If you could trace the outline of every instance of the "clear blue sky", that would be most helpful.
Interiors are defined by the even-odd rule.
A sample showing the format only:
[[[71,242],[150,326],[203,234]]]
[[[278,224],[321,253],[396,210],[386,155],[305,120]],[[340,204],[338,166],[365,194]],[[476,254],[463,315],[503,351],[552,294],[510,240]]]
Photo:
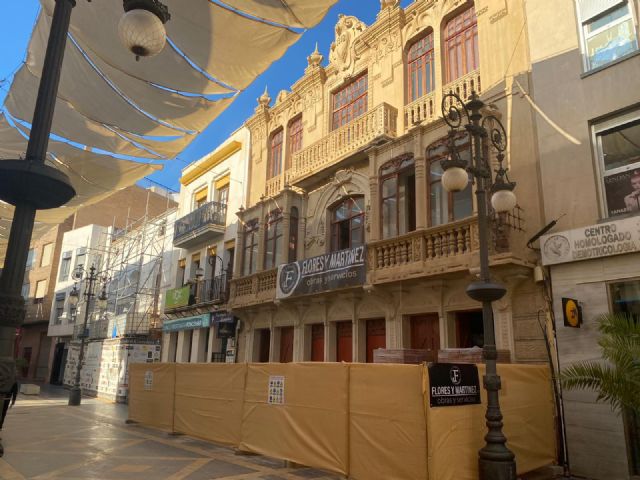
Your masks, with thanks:
[[[329,47],[334,38],[334,26],[340,13],[356,16],[368,25],[373,22],[380,8],[380,0],[339,0],[319,25],[304,33],[300,41],[293,45],[281,59],[275,63],[248,88],[240,94],[233,104],[208,127],[177,159],[167,162],[163,170],[152,175],[151,179],[174,190],[178,190],[180,171],[188,164],[209,152],[222,142],[252,114],[256,105],[256,100],[267,85],[273,99],[280,90],[287,89],[302,75],[307,64],[306,58],[318,41],[320,52],[327,58]],[[12,1],[4,0],[2,5],[3,13],[0,17],[0,90],[0,102],[3,102],[11,80],[10,76],[25,58],[25,52],[39,7],[39,0],[24,0]],[[403,7],[410,4],[412,0],[402,0]],[[152,182],[142,181],[140,185],[147,186]]]

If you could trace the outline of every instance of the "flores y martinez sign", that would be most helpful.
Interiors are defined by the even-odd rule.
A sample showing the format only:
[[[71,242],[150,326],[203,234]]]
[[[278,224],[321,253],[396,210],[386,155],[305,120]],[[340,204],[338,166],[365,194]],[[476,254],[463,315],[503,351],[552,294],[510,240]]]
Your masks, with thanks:
[[[429,375],[429,384],[430,406],[432,407],[465,405],[481,403],[479,379],[477,366],[473,364],[461,364],[438,363],[429,365],[428,369]]]
[[[363,285],[366,277],[365,262],[365,246],[360,246],[354,248],[342,250],[279,266],[277,280],[276,298],[281,299],[301,295],[323,292],[346,287]]]

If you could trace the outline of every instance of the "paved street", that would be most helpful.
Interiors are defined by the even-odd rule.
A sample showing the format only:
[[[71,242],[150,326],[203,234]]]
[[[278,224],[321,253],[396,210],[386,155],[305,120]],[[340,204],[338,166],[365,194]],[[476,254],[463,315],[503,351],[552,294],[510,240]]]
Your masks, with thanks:
[[[96,399],[84,399],[81,407],[67,407],[65,390],[55,389],[43,393],[40,397],[19,395],[16,406],[9,410],[2,434],[5,455],[0,461],[0,478],[10,480],[59,478],[72,479],[130,479],[205,480],[209,479],[248,480],[298,480],[303,479],[336,480],[340,477],[310,468],[288,468],[283,461],[259,456],[238,455],[231,449],[184,436],[173,436],[137,425],[126,425],[127,406],[107,403]]]

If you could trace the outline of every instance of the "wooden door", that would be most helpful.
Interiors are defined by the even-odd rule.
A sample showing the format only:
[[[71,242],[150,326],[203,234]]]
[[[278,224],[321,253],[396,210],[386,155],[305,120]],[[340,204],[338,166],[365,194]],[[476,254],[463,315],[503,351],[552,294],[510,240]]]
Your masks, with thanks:
[[[439,319],[438,314],[424,314],[410,317],[411,349],[432,350],[437,352],[440,348],[439,323]]]
[[[294,327],[282,327],[280,330],[280,352],[279,361],[282,363],[289,363],[293,361],[294,330]]]
[[[324,362],[324,324],[315,324],[311,326],[311,361],[318,362]]]
[[[336,360],[339,362],[353,362],[352,345],[352,321],[336,322],[336,330],[337,338],[336,347],[337,356]]]
[[[373,363],[373,350],[381,348],[386,348],[386,335],[385,320],[383,319],[366,320],[366,363]]]
[[[265,363],[269,362],[270,342],[270,329],[262,329],[258,331],[260,336],[259,341],[259,355],[258,362]]]

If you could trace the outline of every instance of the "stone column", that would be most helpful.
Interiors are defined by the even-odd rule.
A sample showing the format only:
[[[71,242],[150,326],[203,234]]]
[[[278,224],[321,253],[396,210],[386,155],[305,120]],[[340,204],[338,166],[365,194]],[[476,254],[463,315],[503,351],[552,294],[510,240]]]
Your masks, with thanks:
[[[428,227],[428,204],[427,191],[428,171],[427,162],[423,151],[420,156],[414,157],[415,167],[415,184],[416,206],[416,229],[423,229]]]
[[[207,345],[206,340],[206,329],[200,328],[192,330],[192,337],[191,341],[192,345],[191,350],[190,363],[202,363],[206,361],[206,349]]]
[[[190,359],[189,358],[189,351],[191,343],[192,331],[190,330],[182,330],[178,332],[178,337],[176,353],[176,363],[188,363]]]

